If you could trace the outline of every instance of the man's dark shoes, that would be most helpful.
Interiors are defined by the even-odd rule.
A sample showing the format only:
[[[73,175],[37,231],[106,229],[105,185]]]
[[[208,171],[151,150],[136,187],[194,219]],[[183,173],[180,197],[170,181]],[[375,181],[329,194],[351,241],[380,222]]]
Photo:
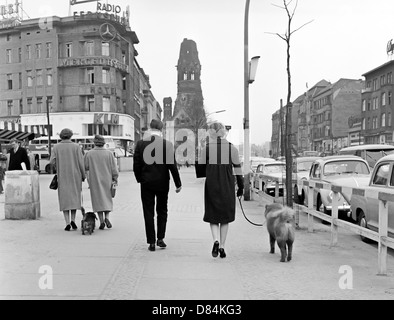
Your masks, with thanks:
[[[65,228],[64,230],[66,231],[70,231],[71,227],[69,223]]]
[[[226,256],[226,254],[224,248],[220,248],[219,250],[220,258],[225,258]]]
[[[215,240],[212,251],[212,256],[216,258],[218,255],[219,247],[219,243],[220,242],[216,241]]]
[[[159,239],[158,241],[157,239],[157,245],[161,248],[165,248],[167,246],[165,242],[164,243],[163,239]]]
[[[73,230],[77,230],[77,226],[74,221],[70,221],[72,222],[70,223]]]
[[[153,243],[151,244],[149,244],[148,250],[151,251],[155,251],[155,244]]]

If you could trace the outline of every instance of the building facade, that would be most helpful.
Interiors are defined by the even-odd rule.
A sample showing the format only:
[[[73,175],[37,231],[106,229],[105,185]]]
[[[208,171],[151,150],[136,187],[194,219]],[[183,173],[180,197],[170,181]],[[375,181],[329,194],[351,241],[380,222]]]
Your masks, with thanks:
[[[0,84],[0,118],[16,118],[24,125],[51,126],[51,139],[57,140],[61,129],[67,127],[74,131],[73,139],[83,140],[92,138],[94,134],[101,134],[118,145],[127,148],[131,147],[133,142],[141,138],[142,127],[146,125],[142,116],[144,111],[152,112],[154,117],[161,110],[150,91],[149,80],[136,61],[137,52],[134,45],[140,43],[136,33],[129,28],[128,21],[111,18],[108,14],[95,13],[81,14],[60,18],[55,16],[50,18],[51,24],[44,24],[38,19],[25,20],[16,25],[0,29],[0,43],[4,54],[0,54],[0,74],[2,79],[7,79]]]
[[[392,121],[393,109],[393,99],[394,85],[393,81],[394,65],[394,61],[390,61],[362,75],[365,77],[365,87],[361,95],[362,102],[361,107],[361,135],[364,136],[365,144],[371,144],[382,143],[393,144],[393,125]]]

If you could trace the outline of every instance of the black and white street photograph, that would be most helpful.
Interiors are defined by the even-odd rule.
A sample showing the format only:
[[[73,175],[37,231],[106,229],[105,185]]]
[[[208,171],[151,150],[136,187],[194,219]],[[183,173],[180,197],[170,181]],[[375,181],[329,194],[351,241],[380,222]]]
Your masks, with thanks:
[[[393,1],[317,0],[47,0],[0,0],[0,300],[78,301],[83,300],[128,301],[144,319],[230,317],[249,319],[262,308],[261,301],[296,300],[365,301],[394,299],[394,38]]]

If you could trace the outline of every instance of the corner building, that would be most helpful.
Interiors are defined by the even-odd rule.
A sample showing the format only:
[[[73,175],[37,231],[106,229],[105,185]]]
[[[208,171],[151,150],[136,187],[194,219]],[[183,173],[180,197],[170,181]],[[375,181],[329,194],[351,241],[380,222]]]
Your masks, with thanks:
[[[48,111],[52,132],[51,137],[55,143],[60,131],[66,126],[74,131],[73,140],[89,143],[94,134],[101,134],[109,141],[127,148],[135,141],[135,117],[141,113],[138,97],[139,88],[134,88],[138,82],[134,80],[136,51],[133,46],[140,41],[128,25],[119,21],[108,19],[106,15],[97,13],[60,18],[55,16],[46,19],[45,23],[39,19],[24,20],[17,25],[0,29],[0,46],[2,50],[0,57],[0,73],[3,80],[0,86],[0,118],[18,122],[28,126],[46,126]]]

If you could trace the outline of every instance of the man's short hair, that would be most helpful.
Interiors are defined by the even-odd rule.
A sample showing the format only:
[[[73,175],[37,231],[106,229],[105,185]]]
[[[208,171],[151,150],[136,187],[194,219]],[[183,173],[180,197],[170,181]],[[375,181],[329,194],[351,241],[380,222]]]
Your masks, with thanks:
[[[16,138],[12,138],[10,141],[10,144],[14,142],[19,143],[19,142]]]
[[[156,119],[152,119],[150,124],[150,128],[153,129],[160,130],[160,132],[163,128],[163,122],[160,120]]]

